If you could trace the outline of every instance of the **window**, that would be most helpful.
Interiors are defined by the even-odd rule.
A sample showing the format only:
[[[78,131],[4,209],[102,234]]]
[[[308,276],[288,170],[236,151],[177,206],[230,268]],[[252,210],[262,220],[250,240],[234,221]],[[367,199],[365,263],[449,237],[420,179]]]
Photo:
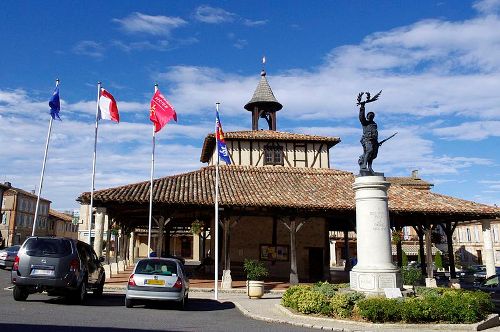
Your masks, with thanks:
[[[466,240],[467,242],[471,242],[471,237],[470,230],[467,226],[466,231]]]
[[[479,228],[476,224],[474,227],[474,232],[475,242],[479,242],[480,241],[479,232]]]
[[[498,229],[498,225],[493,225],[491,228],[493,235],[493,241],[495,242],[499,242],[499,236]]]
[[[284,164],[283,157],[283,147],[276,143],[270,143],[264,147],[264,165],[282,165]]]

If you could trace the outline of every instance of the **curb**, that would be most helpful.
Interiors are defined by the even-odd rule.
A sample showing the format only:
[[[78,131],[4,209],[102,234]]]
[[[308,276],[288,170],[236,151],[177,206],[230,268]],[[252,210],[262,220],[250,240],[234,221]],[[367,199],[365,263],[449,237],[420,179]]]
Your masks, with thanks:
[[[499,314],[491,314],[484,320],[480,322],[472,324],[406,324],[388,323],[386,324],[350,321],[323,317],[312,317],[305,315],[297,314],[284,307],[280,304],[276,304],[275,306],[288,317],[296,319],[309,319],[315,321],[322,322],[336,323],[348,325],[352,325],[357,328],[353,331],[359,331],[359,328],[378,328],[376,329],[390,328],[404,330],[418,330],[423,328],[431,330],[441,331],[446,330],[473,331],[482,331],[493,327],[500,326]],[[317,327],[326,330],[330,330],[333,328],[327,327]],[[334,329],[334,330],[351,331],[344,328]],[[313,326],[317,326],[320,324],[316,324]]]
[[[225,294],[246,294],[246,289],[218,289],[218,293]],[[190,292],[203,293],[214,293],[214,289],[212,288],[192,288],[192,286],[189,290]],[[104,289],[106,291],[126,291],[126,287],[124,286],[106,286],[105,284]],[[281,295],[286,291],[284,290],[267,290],[263,293],[268,294],[277,294]]]

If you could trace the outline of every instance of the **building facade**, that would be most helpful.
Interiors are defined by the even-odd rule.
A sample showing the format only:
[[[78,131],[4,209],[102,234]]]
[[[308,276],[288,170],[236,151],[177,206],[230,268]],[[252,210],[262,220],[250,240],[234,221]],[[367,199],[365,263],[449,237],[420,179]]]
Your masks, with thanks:
[[[65,237],[74,239],[78,239],[78,225],[73,222],[73,218],[72,214],[61,212],[51,209],[49,211],[48,231],[48,235],[50,236]]]
[[[5,245],[9,246],[23,243],[26,238],[32,234],[37,198],[36,194],[14,187],[12,187],[4,192],[2,204],[2,220],[0,226],[0,231],[5,241]],[[51,201],[43,198],[40,198],[37,220],[36,231],[36,235],[45,236],[50,234],[53,230],[50,226],[48,220],[50,205]]]

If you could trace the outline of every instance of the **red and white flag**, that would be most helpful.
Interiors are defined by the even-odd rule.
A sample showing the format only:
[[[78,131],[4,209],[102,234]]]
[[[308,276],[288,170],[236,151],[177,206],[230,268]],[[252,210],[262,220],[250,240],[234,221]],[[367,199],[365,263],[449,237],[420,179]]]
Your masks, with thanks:
[[[155,132],[160,131],[169,121],[173,119],[177,122],[177,116],[175,111],[173,107],[161,93],[158,89],[154,95],[151,101],[150,106],[150,119],[154,124],[155,128]]]
[[[102,88],[99,99],[99,119],[104,119],[119,122],[119,115],[118,111],[117,104],[114,98],[109,92]]]

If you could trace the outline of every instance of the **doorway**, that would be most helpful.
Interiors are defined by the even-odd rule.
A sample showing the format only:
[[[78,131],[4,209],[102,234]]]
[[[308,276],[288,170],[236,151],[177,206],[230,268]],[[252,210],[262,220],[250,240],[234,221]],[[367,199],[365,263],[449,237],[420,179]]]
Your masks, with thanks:
[[[324,261],[323,252],[323,248],[316,248],[312,247],[314,248],[308,248],[309,268],[309,277],[310,281],[319,281],[323,279],[323,259]]]

